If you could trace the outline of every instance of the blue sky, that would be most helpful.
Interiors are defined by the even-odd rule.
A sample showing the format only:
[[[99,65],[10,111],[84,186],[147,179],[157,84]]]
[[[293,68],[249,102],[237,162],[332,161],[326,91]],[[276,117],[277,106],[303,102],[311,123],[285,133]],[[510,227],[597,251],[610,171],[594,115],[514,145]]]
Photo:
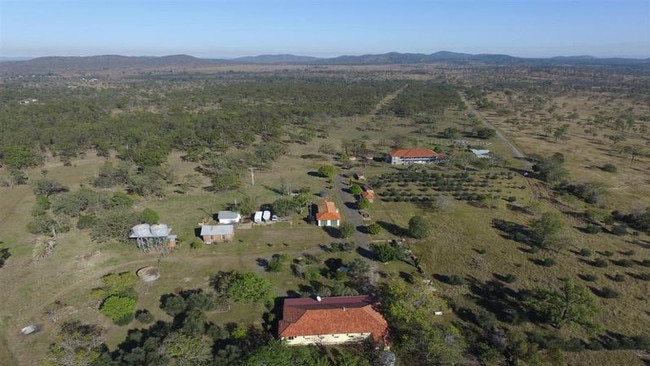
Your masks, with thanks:
[[[152,55],[186,54],[213,58],[285,53],[328,57],[346,54],[401,52],[431,53],[442,50],[472,53],[501,53],[526,57],[544,57],[560,55],[578,55],[638,57],[650,57],[650,0],[400,0],[91,0],[0,0],[0,56],[91,55],[105,54]]]

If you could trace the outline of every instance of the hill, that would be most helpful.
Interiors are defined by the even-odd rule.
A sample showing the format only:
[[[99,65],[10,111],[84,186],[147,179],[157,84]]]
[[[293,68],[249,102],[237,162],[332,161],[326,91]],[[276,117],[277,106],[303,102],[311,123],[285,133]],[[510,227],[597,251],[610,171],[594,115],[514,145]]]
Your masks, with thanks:
[[[541,66],[564,65],[587,66],[617,66],[632,67],[650,72],[650,59],[600,58],[589,56],[561,56],[549,58],[524,58],[501,54],[471,54],[440,51],[431,54],[390,52],[381,54],[347,55],[329,58],[323,58],[286,54],[253,56],[230,59],[204,59],[186,55],[174,55],[158,57],[142,56],[134,57],[130,56],[110,55],[79,57],[43,57],[19,61],[8,61],[0,63],[0,73],[15,74],[36,73],[40,74],[68,72],[92,72],[125,69],[155,69],[175,67],[190,68],[199,68],[222,64],[253,64],[262,65],[285,64],[316,65],[392,65],[438,63],[443,62],[463,65],[470,63],[496,66],[503,65]]]

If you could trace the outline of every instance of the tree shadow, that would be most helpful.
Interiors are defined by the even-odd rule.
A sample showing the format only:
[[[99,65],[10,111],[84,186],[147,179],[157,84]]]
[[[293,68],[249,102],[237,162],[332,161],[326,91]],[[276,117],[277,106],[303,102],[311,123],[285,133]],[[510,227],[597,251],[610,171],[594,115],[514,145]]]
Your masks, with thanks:
[[[366,225],[360,225],[356,227],[356,230],[361,233],[366,234],[371,234]]]
[[[356,250],[357,253],[363,257],[367,259],[374,260],[376,260],[376,258],[374,254],[371,250],[358,246]]]
[[[521,224],[513,222],[500,219],[492,219],[492,226],[496,229],[502,232],[501,236],[506,239],[530,245],[534,245],[532,238],[532,234],[531,230],[527,227]]]
[[[524,303],[528,297],[528,292],[524,290],[520,291],[516,291],[506,286],[501,281],[491,280],[484,282],[472,276],[468,276],[467,281],[469,286],[470,292],[467,297],[486,310],[494,314],[498,320],[512,324],[518,324],[524,321],[531,319],[531,315]]]
[[[331,237],[336,239],[340,239],[341,237],[341,233],[339,229],[335,227],[327,226],[323,226],[323,231],[324,231]]]
[[[402,237],[407,236],[408,233],[406,229],[392,223],[384,221],[377,221],[377,225],[378,224],[384,229],[391,234],[395,236]]]
[[[314,177],[323,178],[323,177],[319,172],[315,171],[308,171],[307,174],[312,177]]]

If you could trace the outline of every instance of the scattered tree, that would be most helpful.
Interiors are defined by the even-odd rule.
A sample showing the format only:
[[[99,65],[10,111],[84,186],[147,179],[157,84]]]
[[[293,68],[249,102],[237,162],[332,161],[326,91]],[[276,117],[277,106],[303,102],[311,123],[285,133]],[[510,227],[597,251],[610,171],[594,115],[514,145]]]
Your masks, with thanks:
[[[336,174],[336,169],[334,166],[330,165],[324,165],[320,167],[319,166],[318,172],[320,176],[327,178],[331,178],[335,176]]]
[[[54,365],[61,366],[90,366],[100,357],[102,350],[105,348],[104,341],[105,330],[95,325],[83,324],[77,321],[63,323],[56,339],[54,343],[50,345],[47,356],[47,360]]]
[[[597,303],[592,293],[585,287],[576,284],[571,280],[566,280],[563,285],[560,291],[556,291],[544,289],[538,289],[533,292],[533,299],[528,303],[534,311],[553,326],[559,328],[568,323],[574,323],[586,326],[592,326],[592,318],[598,311]]]
[[[355,227],[351,224],[347,222],[345,222],[340,225],[339,230],[340,237],[344,239],[348,238],[354,235],[355,231],[356,231]]]
[[[419,239],[423,239],[427,237],[431,234],[432,228],[430,222],[421,216],[414,216],[409,220],[408,229],[409,234],[414,238]]]

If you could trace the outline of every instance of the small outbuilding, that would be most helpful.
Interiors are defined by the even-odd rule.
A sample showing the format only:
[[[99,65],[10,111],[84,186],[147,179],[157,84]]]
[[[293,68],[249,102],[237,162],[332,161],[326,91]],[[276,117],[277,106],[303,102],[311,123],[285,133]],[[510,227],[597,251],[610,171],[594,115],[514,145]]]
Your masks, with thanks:
[[[474,149],[470,149],[471,152],[478,158],[490,158],[490,150],[484,150]]]
[[[210,244],[222,242],[227,242],[232,240],[234,236],[234,226],[230,224],[221,224],[217,225],[202,225],[200,235],[205,244]]]
[[[263,218],[263,211],[256,211],[254,214],[253,218],[253,222],[256,223],[261,223]]]
[[[241,220],[241,214],[237,212],[229,211],[219,211],[217,216],[218,218],[218,222],[221,224],[235,224],[240,222]]]

